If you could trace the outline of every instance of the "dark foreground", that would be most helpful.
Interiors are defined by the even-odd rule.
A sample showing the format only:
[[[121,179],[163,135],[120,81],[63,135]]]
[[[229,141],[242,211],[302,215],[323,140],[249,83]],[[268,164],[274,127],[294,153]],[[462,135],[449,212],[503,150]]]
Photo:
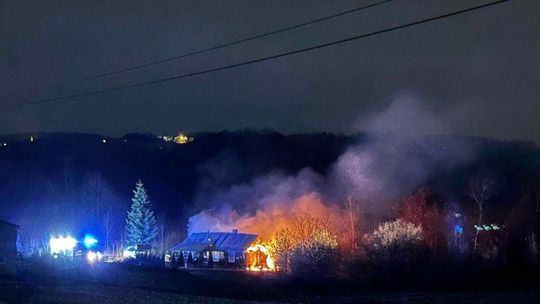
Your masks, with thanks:
[[[316,303],[540,303],[540,289],[477,291],[458,292],[454,291],[428,291],[418,292],[396,291],[375,291],[369,288],[333,283],[325,284],[309,284],[282,278],[270,273],[250,273],[231,271],[189,271],[158,268],[145,268],[115,264],[104,264],[92,266],[80,265],[59,266],[35,265],[16,277],[0,277],[0,303],[258,303],[262,302],[279,303],[293,302]]]
[[[228,299],[176,294],[176,293],[155,291],[137,288],[106,286],[98,283],[66,283],[61,284],[24,286],[4,285],[0,286],[0,303],[126,303],[264,303],[257,301]],[[359,296],[352,298],[321,298],[305,299],[306,302],[333,303],[487,303],[538,303],[539,291],[522,291],[520,292],[504,292],[454,293],[403,293]],[[265,303],[281,303],[271,301]]]

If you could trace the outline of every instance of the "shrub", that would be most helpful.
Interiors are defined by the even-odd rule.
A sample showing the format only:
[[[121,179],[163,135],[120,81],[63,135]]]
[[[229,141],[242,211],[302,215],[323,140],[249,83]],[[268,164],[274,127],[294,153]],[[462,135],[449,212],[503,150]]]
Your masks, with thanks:
[[[325,220],[307,215],[296,218],[286,226],[275,233],[269,246],[269,250],[277,265],[281,271],[290,272],[297,276],[307,276],[315,274],[322,276],[326,276],[332,273],[331,269],[336,269],[337,255],[337,238],[331,231]]]
[[[336,250],[338,245],[336,237],[327,230],[321,230],[315,232],[312,237],[294,247],[291,255],[290,264],[292,273],[297,276],[307,276],[316,274],[320,277],[324,277],[331,276],[336,268],[337,256]]]
[[[423,232],[421,227],[398,219],[394,221],[382,223],[378,227],[373,233],[364,236],[364,250],[368,259],[378,265],[384,268],[410,264],[416,261],[423,250]]]

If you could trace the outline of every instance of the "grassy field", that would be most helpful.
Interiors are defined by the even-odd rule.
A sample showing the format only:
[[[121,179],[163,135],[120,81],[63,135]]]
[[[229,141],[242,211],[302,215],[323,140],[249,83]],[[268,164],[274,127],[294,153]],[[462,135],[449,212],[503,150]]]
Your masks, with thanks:
[[[376,291],[342,283],[317,284],[301,283],[282,278],[271,273],[251,273],[232,271],[194,270],[190,271],[159,268],[144,268],[119,264],[83,265],[65,265],[35,264],[19,276],[0,278],[0,303],[263,303],[390,303],[540,303],[540,290],[530,290],[457,292],[388,292]]]
[[[1,284],[0,289],[0,303],[71,303],[75,304],[106,303],[208,303],[263,303],[256,301],[206,297],[180,294],[137,288],[106,286],[98,283],[68,283],[60,284],[56,283],[48,285],[9,285]],[[387,304],[400,303],[472,303],[485,304],[490,303],[539,303],[540,292],[535,291],[523,291],[519,292],[459,293],[411,293],[379,294],[350,297],[331,297],[304,299],[300,302],[311,303],[383,303]],[[278,303],[280,302],[266,301],[264,303]]]
[[[32,285],[4,285],[0,286],[0,303],[71,303],[75,304],[106,303],[116,304],[129,303],[220,303],[257,303],[257,302],[215,298],[187,295],[156,291],[138,288],[106,286],[98,283],[76,283]]]

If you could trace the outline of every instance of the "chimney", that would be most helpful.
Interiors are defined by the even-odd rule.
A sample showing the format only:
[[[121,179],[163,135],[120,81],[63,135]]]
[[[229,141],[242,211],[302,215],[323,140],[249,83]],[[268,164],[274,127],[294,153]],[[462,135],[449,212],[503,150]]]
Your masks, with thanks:
[[[232,229],[232,233],[238,233],[238,229]]]

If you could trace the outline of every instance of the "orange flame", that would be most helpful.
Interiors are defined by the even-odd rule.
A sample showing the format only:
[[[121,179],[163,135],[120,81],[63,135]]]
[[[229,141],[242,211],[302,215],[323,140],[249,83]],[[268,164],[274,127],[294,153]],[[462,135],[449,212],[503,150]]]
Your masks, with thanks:
[[[252,245],[246,249],[247,265],[246,269],[250,271],[276,271],[275,263],[268,248],[262,244],[258,243]]]

